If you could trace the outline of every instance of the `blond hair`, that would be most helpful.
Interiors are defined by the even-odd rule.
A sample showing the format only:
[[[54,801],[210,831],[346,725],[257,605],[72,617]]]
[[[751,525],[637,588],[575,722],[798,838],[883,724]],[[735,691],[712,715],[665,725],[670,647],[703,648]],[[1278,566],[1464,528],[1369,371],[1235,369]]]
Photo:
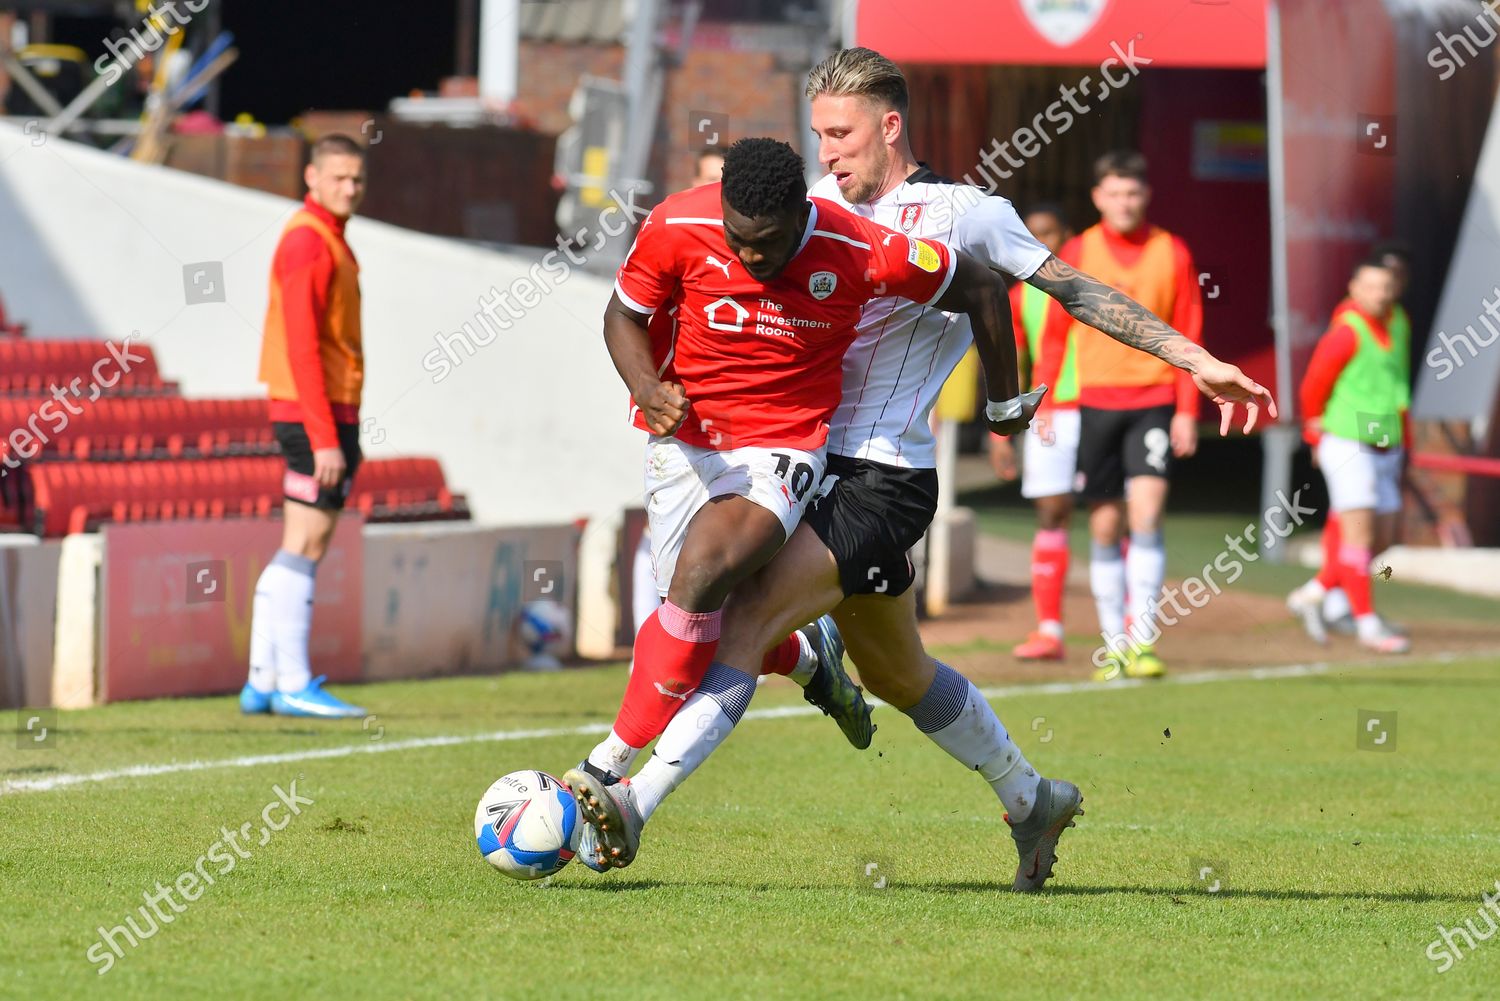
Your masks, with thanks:
[[[829,56],[810,71],[805,95],[810,99],[825,94],[833,96],[857,95],[866,97],[905,116],[909,106],[909,95],[905,76],[896,64],[879,53],[867,48],[848,48]]]

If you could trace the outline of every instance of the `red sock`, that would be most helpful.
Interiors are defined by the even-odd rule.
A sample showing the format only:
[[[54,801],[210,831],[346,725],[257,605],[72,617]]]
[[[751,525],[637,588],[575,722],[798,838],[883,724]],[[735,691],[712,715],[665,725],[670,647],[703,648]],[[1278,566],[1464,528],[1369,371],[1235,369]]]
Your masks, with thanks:
[[[615,732],[633,747],[642,748],[659,736],[698,685],[713,660],[719,640],[722,611],[695,613],[684,610],[668,601],[663,603],[645,622],[638,633],[634,649],[634,665],[614,728]]]
[[[1371,591],[1371,576],[1369,570],[1372,553],[1366,548],[1346,544],[1341,545],[1339,552],[1340,583],[1348,597],[1353,615],[1357,617],[1369,614],[1373,611]]]
[[[1330,512],[1322,533],[1322,566],[1316,578],[1325,588],[1331,590],[1338,586],[1341,578],[1340,565],[1341,531],[1337,513]]]
[[[762,675],[773,674],[785,676],[790,675],[797,665],[801,655],[801,645],[796,634],[790,634],[764,656],[761,671]]]
[[[1038,622],[1062,621],[1062,599],[1066,581],[1069,561],[1068,539],[1066,529],[1038,530],[1035,536],[1032,557],[1032,589]]]

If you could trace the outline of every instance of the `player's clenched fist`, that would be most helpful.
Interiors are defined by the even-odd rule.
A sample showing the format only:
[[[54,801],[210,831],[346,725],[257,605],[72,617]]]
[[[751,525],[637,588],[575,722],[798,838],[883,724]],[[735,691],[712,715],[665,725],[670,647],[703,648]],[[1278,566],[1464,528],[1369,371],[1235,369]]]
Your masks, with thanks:
[[[1041,404],[1048,387],[1042,384],[1035,389],[1002,403],[991,401],[987,403],[985,414],[989,430],[996,435],[1012,435],[1024,432],[1030,424]]]
[[[635,401],[643,415],[651,432],[659,436],[669,436],[675,433],[685,417],[689,403],[682,385],[670,382],[657,382],[644,392],[637,395]]]

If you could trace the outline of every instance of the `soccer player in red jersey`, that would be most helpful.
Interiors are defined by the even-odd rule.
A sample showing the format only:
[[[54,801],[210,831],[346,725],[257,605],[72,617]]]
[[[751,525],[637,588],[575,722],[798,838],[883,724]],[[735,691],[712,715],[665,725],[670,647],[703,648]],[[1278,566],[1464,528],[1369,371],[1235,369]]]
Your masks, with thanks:
[[[648,763],[605,801],[605,822],[636,846],[645,820],[719,747],[743,716],[761,656],[790,628],[831,611],[863,682],[995,793],[1003,806],[1018,857],[1014,889],[1037,891],[1052,874],[1058,838],[1081,812],[1082,792],[1070,782],[1044,777],[1030,764],[984,696],[964,676],[926,654],[917,627],[909,549],[923,537],[936,509],[935,447],[926,421],[938,391],[970,343],[969,317],[888,297],[864,307],[856,340],[843,359],[843,397],[831,423],[827,473],[818,502],[777,556],[733,593],[716,658],[702,684],[666,727]],[[1236,404],[1245,403],[1249,431],[1263,407],[1274,418],[1275,404],[1263,388],[1176,333],[1128,298],[1057,260],[1025,228],[1006,200],[940,177],[913,158],[905,130],[909,96],[901,70],[876,52],[855,48],[836,53],[810,72],[807,91],[827,173],[814,190],[858,215],[920,237],[939,238],[997,271],[1024,279],[1119,340],[1193,372],[1195,381],[1221,408],[1221,432],[1226,432]],[[591,868],[628,864],[628,858],[596,856],[600,815],[587,809],[580,855]],[[987,417],[1020,402],[988,401]],[[818,658],[842,654],[841,643]],[[983,335],[973,337],[984,359]]]
[[[564,777],[616,865],[633,859],[639,825],[608,824],[609,801],[640,750],[658,735],[703,679],[717,648],[724,602],[733,587],[768,562],[794,531],[823,476],[829,421],[841,399],[841,362],[865,303],[880,296],[898,296],[969,314],[991,395],[1005,400],[993,405],[992,431],[1016,434],[1028,425],[1038,397],[1020,398],[1008,301],[1002,280],[974,259],[953,254],[940,242],[911,238],[860,218],[825,200],[808,200],[801,159],[788,145],[766,138],[736,142],[726,157],[723,182],[670,196],[647,217],[621,270],[605,318],[605,343],[636,404],[635,424],[653,434],[648,447],[647,491],[657,573],[671,583],[664,604],[637,634],[633,671],[611,735]],[[663,381],[647,325],[657,309],[675,300],[679,320],[670,362],[678,381]]]

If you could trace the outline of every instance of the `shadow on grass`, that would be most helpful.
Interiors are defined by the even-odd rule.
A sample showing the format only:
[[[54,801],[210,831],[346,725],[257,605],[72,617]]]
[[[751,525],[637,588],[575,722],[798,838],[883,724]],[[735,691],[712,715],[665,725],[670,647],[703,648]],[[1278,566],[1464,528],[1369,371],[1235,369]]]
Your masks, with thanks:
[[[875,896],[952,895],[974,893],[1023,897],[1014,893],[1006,882],[965,881],[959,882],[905,883],[896,880],[876,891],[867,885],[747,882],[697,879],[677,881],[647,878],[636,880],[594,879],[552,883],[548,888],[553,891],[599,892],[612,893],[662,889],[683,891],[702,890],[728,891],[748,894],[846,890]],[[1243,898],[1266,901],[1369,901],[1379,903],[1473,903],[1477,895],[1456,893],[1364,891],[1320,891],[1289,889],[1250,889],[1227,887],[1211,895],[1193,886],[1151,886],[1051,884],[1038,895],[1058,897],[1163,897],[1184,905],[1189,898],[1228,900]]]
[[[1142,886],[1083,886],[1062,884],[1048,886],[1042,893],[1049,896],[1155,896],[1172,898],[1184,903],[1187,897],[1222,899],[1247,898],[1271,901],[1349,901],[1366,900],[1383,903],[1472,903],[1476,894],[1419,892],[1351,891],[1319,891],[1288,889],[1243,889],[1227,887],[1213,894],[1188,886],[1164,887]],[[903,885],[895,884],[894,889],[945,893],[994,892],[1007,892],[1007,888],[1000,884],[972,881],[964,882]]]
[[[612,893],[631,892],[667,888],[681,889],[709,885],[705,883],[676,883],[655,879],[618,879],[592,878],[579,882],[556,882],[548,885],[549,890],[555,892],[592,892]],[[746,886],[746,890],[756,890],[765,888]],[[730,886],[722,883],[718,886]]]

